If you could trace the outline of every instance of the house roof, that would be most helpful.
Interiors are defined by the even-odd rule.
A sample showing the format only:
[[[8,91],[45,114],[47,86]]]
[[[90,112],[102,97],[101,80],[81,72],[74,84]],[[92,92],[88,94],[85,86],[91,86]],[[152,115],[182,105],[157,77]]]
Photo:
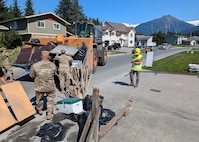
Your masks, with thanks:
[[[193,36],[186,39],[189,41],[194,40],[196,41],[199,41],[199,36]]]
[[[199,36],[192,36],[190,37],[185,38],[187,39],[183,39],[183,41],[190,41],[188,42],[195,40],[195,41],[199,41]]]
[[[147,40],[153,36],[138,35],[136,35],[136,39],[139,41]]]
[[[0,23],[3,23],[17,20],[24,19],[28,19],[36,17],[45,16],[51,15],[65,23],[69,25],[71,25],[71,24],[60,17],[51,12],[45,12],[47,13],[42,13],[28,16],[25,16],[17,18],[10,19],[8,20],[0,21]]]
[[[129,27],[124,24],[117,23],[111,22],[105,22],[106,27],[105,25],[104,29],[109,30],[117,30],[115,31],[123,33],[127,33],[131,30],[134,30],[135,31],[134,27]]]
[[[4,30],[5,31],[9,30],[9,28],[3,25],[0,25],[0,30]]]

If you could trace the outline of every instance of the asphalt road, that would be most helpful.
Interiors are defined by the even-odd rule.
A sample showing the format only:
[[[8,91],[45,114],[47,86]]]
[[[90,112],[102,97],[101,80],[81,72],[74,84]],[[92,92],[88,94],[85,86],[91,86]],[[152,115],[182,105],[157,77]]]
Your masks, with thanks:
[[[96,73],[93,75],[88,92],[90,96],[92,93],[92,86],[97,86],[100,90],[100,94],[104,96],[103,107],[113,110],[116,114],[128,104],[132,105],[133,109],[127,116],[122,118],[101,140],[103,142],[111,141],[118,142],[122,142],[120,141],[129,142],[166,142],[170,141],[175,142],[198,142],[199,128],[199,107],[198,103],[199,95],[197,91],[198,78],[194,76],[155,73],[144,70],[141,74],[141,81],[139,87],[135,88],[127,86],[129,82],[129,77],[128,73],[131,66],[130,61],[131,55],[129,49],[123,48],[122,50],[128,54],[120,55],[112,55],[108,57],[107,65],[103,67],[98,67]],[[0,141],[4,140],[25,141],[32,141],[36,142],[40,139],[30,136],[33,136],[36,128],[45,123],[45,116],[40,116],[36,115],[34,119],[30,123],[24,124],[21,128],[17,127],[14,127],[2,134],[0,134]],[[18,77],[30,99],[34,98],[33,82],[23,74],[27,74],[24,70],[16,69],[14,74],[16,79]],[[72,131],[66,134],[67,140],[62,140],[65,141],[73,142],[74,138],[77,134],[77,125],[70,121],[64,120],[66,125],[69,123]],[[185,49],[172,49],[169,51],[157,51],[154,55],[154,60],[156,60]],[[56,120],[63,120],[63,116],[56,116]],[[57,91],[57,100],[63,97]],[[28,138],[23,135],[28,135],[32,138]],[[128,101],[133,98],[133,102]],[[27,130],[32,128],[32,132]]]
[[[127,54],[125,55],[109,56],[107,64],[105,67],[98,67],[96,74],[93,77],[90,86],[98,86],[100,89],[100,93],[104,98],[103,107],[108,108],[117,113],[123,109],[128,104],[132,104],[133,110],[127,116],[122,118],[102,139],[101,142],[105,142],[109,141],[120,142],[122,141],[127,142],[169,142],[167,141],[176,142],[185,142],[189,141],[194,142],[198,142],[199,128],[199,106],[196,100],[199,100],[199,94],[197,90],[198,78],[197,76],[181,75],[176,74],[156,73],[144,70],[142,71],[140,84],[138,88],[128,87],[129,79],[130,62],[131,54]],[[158,60],[167,56],[186,50],[186,48],[174,48],[168,51],[160,50],[154,53],[154,60]],[[133,102],[129,102],[129,98],[133,100]],[[89,93],[93,92],[91,88]]]

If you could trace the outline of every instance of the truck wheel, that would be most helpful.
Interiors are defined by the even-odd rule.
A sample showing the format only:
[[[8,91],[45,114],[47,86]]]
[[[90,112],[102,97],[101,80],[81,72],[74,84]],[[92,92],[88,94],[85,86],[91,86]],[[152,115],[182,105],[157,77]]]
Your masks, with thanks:
[[[102,51],[102,55],[99,59],[98,65],[102,66],[106,65],[107,59],[107,52],[104,48]]]
[[[95,73],[97,68],[97,61],[98,63],[97,59],[98,61],[97,54],[97,50],[95,48],[93,51],[93,69],[92,73]]]

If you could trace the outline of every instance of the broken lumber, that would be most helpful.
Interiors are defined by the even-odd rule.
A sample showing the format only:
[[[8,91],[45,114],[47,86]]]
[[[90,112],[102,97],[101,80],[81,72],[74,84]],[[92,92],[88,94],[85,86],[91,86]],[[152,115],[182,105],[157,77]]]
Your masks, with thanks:
[[[128,105],[122,110],[114,117],[110,120],[108,124],[103,127],[99,132],[98,137],[99,135],[99,141],[107,132],[108,134],[108,132],[120,119],[124,116],[128,115],[128,113],[132,110],[132,106],[130,104]]]
[[[79,142],[84,142],[86,139],[86,142],[96,142],[100,141],[98,140],[99,124],[99,119],[101,108],[100,110],[100,106],[99,89],[97,87],[93,87],[92,104],[92,109],[90,110],[89,115],[87,119],[82,133],[80,138]]]

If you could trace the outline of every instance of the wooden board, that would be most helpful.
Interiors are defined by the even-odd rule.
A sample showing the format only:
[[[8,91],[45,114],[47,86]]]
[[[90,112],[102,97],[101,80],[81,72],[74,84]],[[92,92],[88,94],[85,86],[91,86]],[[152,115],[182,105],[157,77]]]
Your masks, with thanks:
[[[6,96],[7,99],[9,104],[15,115],[18,121],[21,121],[35,114],[36,112],[30,101],[25,92],[20,82],[18,81],[16,81],[11,83],[5,84],[1,86],[5,96]]]
[[[1,95],[0,93],[0,105],[1,103],[0,112],[0,132],[11,126],[15,124],[16,122],[14,118],[8,108],[8,107],[5,102],[2,96]]]

